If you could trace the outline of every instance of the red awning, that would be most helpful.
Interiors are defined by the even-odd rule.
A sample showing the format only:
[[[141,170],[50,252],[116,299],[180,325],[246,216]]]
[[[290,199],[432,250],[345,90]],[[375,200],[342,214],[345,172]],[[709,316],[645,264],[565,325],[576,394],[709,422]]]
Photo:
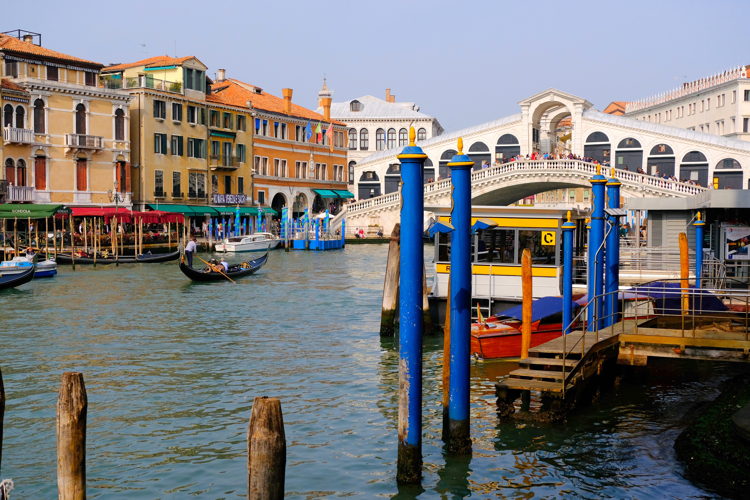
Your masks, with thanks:
[[[167,212],[163,211],[153,210],[154,211],[133,212],[133,217],[137,220],[141,217],[144,223],[170,223],[175,222],[180,223],[184,223],[184,215],[179,213]]]
[[[169,223],[173,222],[184,223],[184,217],[182,214],[162,211],[134,211],[121,207],[114,208],[112,207],[71,207],[72,217],[103,217],[107,224],[115,215],[119,222],[131,223],[142,219],[144,223]]]

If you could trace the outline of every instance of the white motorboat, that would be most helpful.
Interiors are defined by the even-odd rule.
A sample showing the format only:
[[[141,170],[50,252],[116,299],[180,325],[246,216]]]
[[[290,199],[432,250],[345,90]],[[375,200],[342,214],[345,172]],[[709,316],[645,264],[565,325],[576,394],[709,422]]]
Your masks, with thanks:
[[[222,242],[215,245],[216,252],[241,252],[266,251],[278,247],[281,242],[281,240],[273,234],[264,232],[258,232],[253,234],[226,238]]]
[[[25,271],[34,264],[38,254],[33,254],[27,253],[27,254],[15,257],[8,261],[0,262],[0,271],[4,274],[17,274]],[[48,259],[36,263],[34,278],[45,277],[51,277],[57,274],[57,264],[53,259]]]

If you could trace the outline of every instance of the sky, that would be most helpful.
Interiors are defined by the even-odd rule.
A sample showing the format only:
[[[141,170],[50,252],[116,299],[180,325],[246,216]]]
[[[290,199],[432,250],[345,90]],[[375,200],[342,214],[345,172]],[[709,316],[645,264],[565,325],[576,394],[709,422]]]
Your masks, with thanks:
[[[179,2],[39,1],[31,0],[4,4],[0,18],[0,31],[20,29],[41,33],[44,47],[105,64],[130,62],[158,55],[195,56],[205,64],[212,79],[218,68],[226,68],[227,76],[251,83],[281,97],[281,88],[294,88],[294,102],[314,109],[324,76],[336,103],[369,94],[382,98],[389,87],[398,101],[416,102],[424,113],[437,117],[448,132],[519,113],[519,101],[552,87],[589,100],[600,111],[612,100],[634,100],[670,90],[685,82],[750,63],[750,31],[744,25],[750,16],[750,2],[743,0],[673,0],[583,1],[512,0],[460,1],[384,0],[374,1],[340,0],[211,1],[183,0]]]

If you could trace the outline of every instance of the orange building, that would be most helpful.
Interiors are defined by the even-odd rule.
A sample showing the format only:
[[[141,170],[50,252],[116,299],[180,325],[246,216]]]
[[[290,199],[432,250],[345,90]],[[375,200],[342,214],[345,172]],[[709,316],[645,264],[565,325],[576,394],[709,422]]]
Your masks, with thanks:
[[[333,205],[339,208],[341,201],[354,196],[347,189],[347,173],[345,168],[347,156],[346,124],[330,119],[331,98],[321,98],[324,113],[320,114],[292,102],[293,89],[283,89],[281,98],[265,92],[262,88],[233,79],[223,79],[224,70],[218,70],[219,77],[211,87],[211,93],[206,99],[212,103],[246,107],[251,111],[253,136],[253,172],[251,189],[253,202],[260,205],[269,204],[279,213],[282,207],[290,207],[294,217],[299,217],[307,207],[311,213],[321,212]]]

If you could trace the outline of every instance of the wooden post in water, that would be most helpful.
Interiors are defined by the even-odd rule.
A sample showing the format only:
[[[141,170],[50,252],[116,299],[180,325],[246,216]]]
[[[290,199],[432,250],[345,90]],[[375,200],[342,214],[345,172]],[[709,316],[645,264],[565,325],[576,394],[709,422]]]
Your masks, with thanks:
[[[95,217],[93,225],[93,264],[95,268],[97,260],[98,247],[100,242],[99,237],[100,219]]]
[[[168,243],[168,252],[171,252],[171,222],[169,222],[167,223]]]
[[[84,217],[83,220],[83,244],[84,252],[88,252],[88,218]]]
[[[56,219],[54,215],[52,216],[53,222],[53,255],[56,260],[57,254],[57,236],[56,223]]]
[[[38,222],[35,218],[34,231],[34,233],[36,245],[36,249],[41,251],[41,247],[39,243],[38,234]]]
[[[71,243],[71,259],[72,269],[75,270],[75,253],[74,232],[73,228],[74,226],[72,213],[69,217],[69,227]],[[64,243],[64,237],[63,239],[63,245]]]
[[[13,257],[17,256],[18,241],[17,236],[17,218],[14,217],[14,228],[13,249]]]
[[[400,270],[400,223],[396,223],[392,232],[390,239],[384,285],[381,318],[380,335],[387,337],[395,336],[395,324],[398,301]]]
[[[680,273],[682,293],[682,314],[684,318],[689,312],[689,297],[688,293],[689,285],[689,260],[687,236],[685,232],[680,232],[679,237],[680,265]]]
[[[274,500],[284,498],[284,493],[286,455],[286,442],[281,405],[278,398],[270,398],[265,397],[255,397],[247,433],[248,500]]]
[[[532,266],[530,250],[527,248],[523,250],[522,257],[522,339],[521,359],[528,358],[528,352],[530,347],[531,339],[532,307]]]
[[[82,372],[65,372],[62,377],[57,406],[57,472],[58,500],[84,500],[86,495],[85,445],[86,437],[87,397]]]
[[[45,216],[45,234],[44,232],[45,240],[45,249],[46,259],[49,259],[49,251],[48,238],[49,228],[48,224],[49,218]]]
[[[2,226],[3,248],[3,261],[7,260],[7,248],[6,227],[6,219],[2,219]]]

